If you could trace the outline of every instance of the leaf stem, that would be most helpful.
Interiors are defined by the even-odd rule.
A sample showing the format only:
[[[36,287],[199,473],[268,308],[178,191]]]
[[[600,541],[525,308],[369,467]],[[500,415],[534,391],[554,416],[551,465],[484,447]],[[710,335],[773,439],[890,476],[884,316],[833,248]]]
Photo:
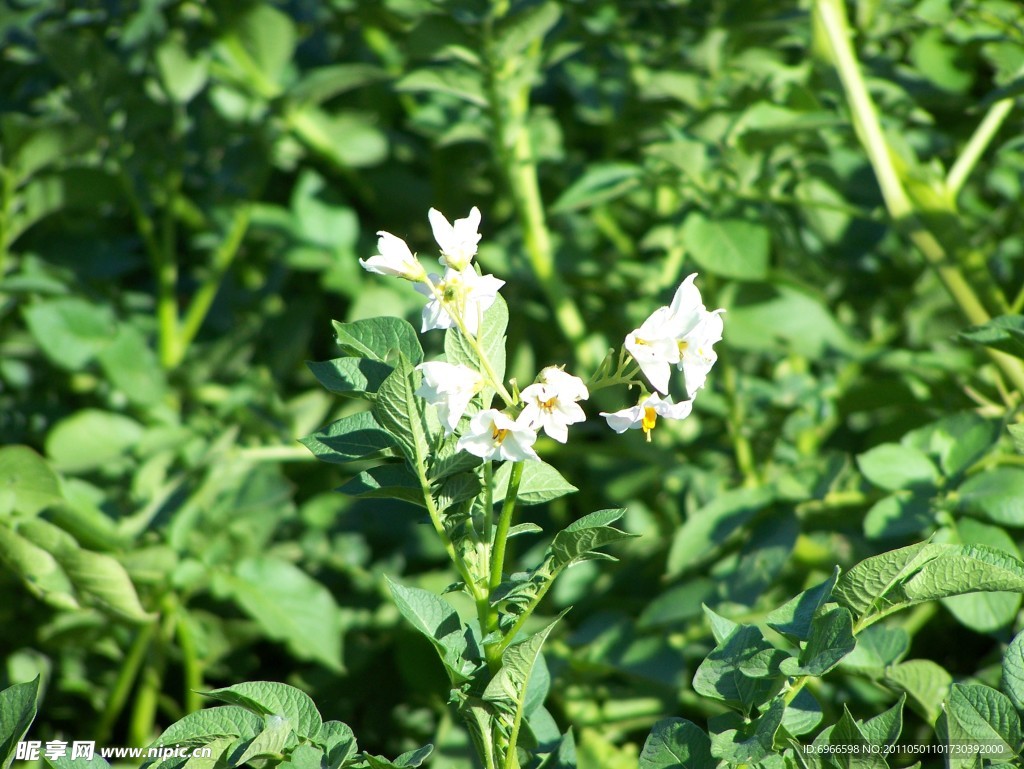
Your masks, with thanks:
[[[946,187],[951,198],[955,200],[965,182],[1014,106],[1014,99],[1010,97],[994,102],[972,135],[949,171],[946,180]]]
[[[172,367],[179,365],[202,325],[216,296],[224,277],[238,252],[249,225],[251,210],[247,204],[235,209],[233,218],[226,236],[214,253],[211,261],[209,273],[202,282],[184,316],[175,351]]]
[[[495,535],[493,546],[489,579],[489,587],[491,592],[497,589],[502,580],[508,535],[524,470],[524,460],[513,463],[506,495],[504,500]]]
[[[139,628],[120,667],[116,680],[96,729],[97,742],[108,743],[115,723],[123,710],[137,677],[156,627],[156,621],[152,621]]]

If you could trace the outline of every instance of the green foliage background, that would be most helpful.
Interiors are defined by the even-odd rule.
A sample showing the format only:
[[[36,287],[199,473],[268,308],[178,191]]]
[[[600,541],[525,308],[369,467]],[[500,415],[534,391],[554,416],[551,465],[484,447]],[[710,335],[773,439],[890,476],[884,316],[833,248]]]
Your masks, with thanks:
[[[16,0],[0,10],[0,393],[0,684],[43,678],[45,692],[32,734],[140,745],[202,702],[195,692],[253,679],[283,680],[307,690],[326,717],[347,722],[367,749],[392,755],[434,741],[437,766],[469,766],[465,736],[443,702],[447,685],[430,645],[398,621],[383,575],[436,591],[456,580],[443,551],[411,505],[334,493],[360,468],[319,465],[297,440],[354,407],[320,388],[304,361],[338,357],[330,323],[390,314],[416,321],[422,297],[358,267],[385,229],[432,256],[427,207],[458,218],[476,204],[485,213],[479,263],[508,282],[510,374],[526,384],[541,366],[564,363],[582,375],[669,296],[682,276],[697,270],[707,304],[727,309],[720,361],[689,420],[658,427],[652,443],[609,433],[596,411],[622,408],[621,393],[598,395],[566,447],[548,441],[544,454],[580,491],[527,512],[550,536],[515,539],[513,556],[525,567],[539,559],[552,533],[589,510],[625,506],[624,530],[640,536],[614,547],[619,564],[586,562],[568,570],[543,607],[551,616],[573,606],[546,646],[552,715],[577,735],[581,766],[632,767],[652,723],[670,715],[703,723],[722,708],[693,692],[693,673],[716,644],[700,605],[738,621],[757,622],[796,593],[869,556],[922,540],[987,545],[1019,557],[1024,523],[1024,464],[1008,430],[1020,422],[1024,245],[1022,231],[1024,10],[1011,0],[861,2],[850,8],[854,42],[909,209],[883,198],[857,110],[851,112],[822,28],[803,1],[429,3],[425,0],[250,2]],[[905,657],[934,667],[916,684],[865,659],[844,664],[814,693],[832,724],[847,706],[859,719],[880,714],[908,692],[904,740],[926,733],[951,680],[998,685],[1005,646],[1024,625],[1019,594],[982,593],[923,604],[887,624],[906,631]],[[970,301],[928,262],[958,273],[986,317],[964,312]]]

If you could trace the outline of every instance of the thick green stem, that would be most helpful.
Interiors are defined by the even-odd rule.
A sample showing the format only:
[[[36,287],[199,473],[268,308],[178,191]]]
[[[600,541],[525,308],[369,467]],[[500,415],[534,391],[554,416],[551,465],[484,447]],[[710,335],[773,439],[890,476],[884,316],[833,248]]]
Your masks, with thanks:
[[[171,367],[179,365],[202,325],[216,296],[224,277],[237,254],[249,225],[251,211],[247,205],[235,209],[233,220],[226,236],[213,255],[209,273],[201,284],[186,312],[182,324]]]
[[[520,485],[523,475],[524,463],[520,461],[513,464],[507,490],[491,547],[491,555],[488,584],[488,600],[501,585],[507,549],[508,535],[510,529]],[[504,647],[500,643],[485,645],[485,655],[492,672],[501,667],[501,652]],[[498,627],[498,613],[489,607],[486,625],[483,629],[485,633],[496,631]]]
[[[122,712],[136,680],[140,668],[149,648],[156,625],[156,621],[140,626],[121,665],[112,690],[95,731],[98,743],[108,742],[116,721]]]
[[[540,192],[536,160],[529,128],[530,93],[533,79],[524,77],[522,73],[535,67],[540,54],[541,40],[536,40],[525,53],[512,60],[500,60],[494,49],[492,23],[485,26],[484,49],[486,65],[486,88],[491,124],[491,139],[496,160],[507,181],[522,232],[528,264],[553,310],[556,322],[565,337],[574,344],[583,365],[594,366],[590,347],[584,343],[586,326],[576,304],[566,292],[556,269],[553,247]],[[512,84],[512,78],[522,78],[519,83]],[[501,11],[497,8],[493,17],[500,17]]]
[[[191,628],[183,611],[179,607],[176,620],[176,632],[179,648],[181,652],[184,683],[183,705],[185,713],[191,713],[202,709],[202,696],[200,692],[204,689],[202,665],[199,656]]]
[[[846,93],[855,130],[866,151],[876,175],[887,209],[896,226],[908,236],[935,271],[967,320],[973,324],[985,324],[991,316],[964,274],[939,241],[922,223],[896,168],[875,107],[863,78],[850,41],[850,30],[842,0],[815,0],[814,7],[834,63]],[[1018,388],[1024,391],[1024,362],[994,350],[988,350],[989,356]]]

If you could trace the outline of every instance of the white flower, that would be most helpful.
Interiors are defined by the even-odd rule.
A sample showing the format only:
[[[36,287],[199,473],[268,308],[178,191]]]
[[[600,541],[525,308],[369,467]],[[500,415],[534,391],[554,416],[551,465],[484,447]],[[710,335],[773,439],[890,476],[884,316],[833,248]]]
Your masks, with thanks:
[[[404,278],[411,281],[419,282],[426,278],[426,273],[423,267],[410,250],[405,241],[387,232],[379,231],[378,248],[379,253],[366,260],[360,259],[360,263],[364,269],[374,273]]]
[[[495,409],[486,409],[473,416],[469,425],[469,431],[460,438],[457,444],[457,449],[466,451],[481,458],[511,461],[536,460],[540,459],[532,447],[536,439],[536,433],[525,424],[513,420],[507,415]]]
[[[723,310],[708,312],[702,302],[700,293],[694,284],[697,273],[688,276],[678,288],[670,306],[658,308],[639,328],[627,335],[624,345],[639,365],[643,373],[657,392],[666,393],[672,364],[683,371],[689,399],[704,385],[707,375],[717,358],[711,346],[721,340],[723,326],[720,314]]]
[[[479,372],[461,364],[451,364],[444,362],[426,362],[415,367],[423,376],[423,381],[415,393],[437,408],[439,417],[445,425],[446,434],[453,432],[472,398],[483,389],[486,380]]]
[[[586,417],[577,401],[588,398],[589,392],[581,379],[569,374],[557,367],[547,367],[540,374],[540,382],[529,385],[521,393],[521,397],[526,405],[518,418],[535,430],[542,429],[552,438],[562,443],[567,441],[568,425],[585,421]]]
[[[417,284],[415,289],[431,298],[423,310],[422,332],[432,329],[447,329],[455,324],[454,316],[459,316],[469,333],[476,335],[484,312],[494,303],[498,290],[505,282],[490,275],[478,275],[472,267],[461,271],[448,267],[442,280],[436,273],[429,276],[430,285]]]
[[[433,208],[429,210],[428,215],[435,239],[442,253],[441,264],[457,270],[464,270],[470,263],[477,251],[477,245],[481,237],[478,230],[482,215],[475,205],[467,218],[457,219],[451,225],[442,213]]]
[[[692,399],[673,404],[671,397],[662,398],[655,392],[635,406],[612,413],[601,412],[612,429],[620,434],[629,429],[641,428],[644,432],[648,441],[659,416],[669,419],[684,419],[692,412]]]

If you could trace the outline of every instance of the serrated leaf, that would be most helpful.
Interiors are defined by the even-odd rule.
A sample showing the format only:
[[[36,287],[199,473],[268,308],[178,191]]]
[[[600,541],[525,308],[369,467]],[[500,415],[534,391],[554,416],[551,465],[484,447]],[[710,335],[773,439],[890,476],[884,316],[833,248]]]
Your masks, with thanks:
[[[714,769],[718,762],[711,756],[711,741],[705,732],[690,721],[680,718],[669,718],[656,722],[646,740],[639,759],[639,769]]]
[[[36,514],[47,507],[60,502],[63,498],[58,477],[46,461],[28,446],[7,446],[0,449],[0,495],[9,494],[9,510],[31,516]]]
[[[575,492],[579,489],[566,480],[554,467],[542,461],[524,463],[522,477],[517,498],[519,505],[530,505],[541,504]],[[495,499],[504,499],[507,491],[513,463],[507,462],[502,464],[494,475],[494,488],[493,495]]]
[[[942,667],[930,660],[918,659],[900,663],[887,669],[884,680],[887,685],[896,690],[907,694],[911,705],[930,723],[934,724],[941,710],[941,704],[947,695],[952,678]]]
[[[915,487],[932,487],[939,476],[938,470],[929,458],[919,450],[899,444],[889,443],[877,446],[857,457],[857,463],[864,476],[875,485],[890,491],[909,489]]]
[[[207,697],[244,708],[255,713],[282,718],[289,729],[303,739],[316,740],[322,725],[322,718],[312,699],[304,692],[292,686],[278,682],[262,681],[253,681],[208,691],[203,693]]]
[[[767,615],[766,622],[773,630],[800,640],[806,640],[810,632],[812,620],[817,612],[831,597],[831,593],[838,580],[840,572],[839,567],[834,567],[832,575],[825,581],[802,592],[782,606]]]
[[[380,363],[389,364],[393,351],[403,354],[414,366],[423,360],[423,352],[415,329],[404,319],[387,316],[378,316],[349,323],[333,322],[338,344],[348,355],[371,360]]]
[[[324,388],[336,394],[358,396],[376,393],[380,386],[393,369],[389,364],[367,358],[347,357],[322,362],[306,361],[307,366]]]
[[[8,769],[15,757],[18,742],[25,736],[36,715],[39,684],[38,677],[31,681],[12,685],[0,692],[0,769]]]
[[[697,264],[711,273],[741,280],[760,280],[765,278],[768,270],[770,237],[768,229],[762,223],[733,218],[710,219],[700,212],[693,212],[688,215],[681,231],[683,241],[689,253]]]

